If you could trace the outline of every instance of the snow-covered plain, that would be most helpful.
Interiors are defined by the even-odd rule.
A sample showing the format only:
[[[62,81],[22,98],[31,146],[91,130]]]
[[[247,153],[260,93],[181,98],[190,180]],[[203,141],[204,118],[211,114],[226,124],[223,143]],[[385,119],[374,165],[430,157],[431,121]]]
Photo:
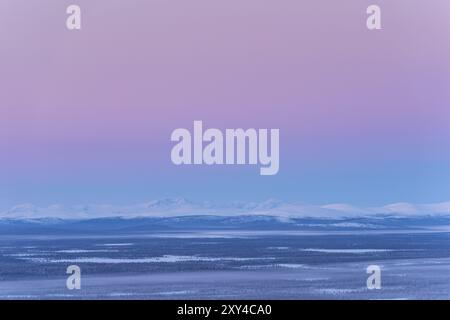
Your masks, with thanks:
[[[0,226],[4,232],[0,236],[0,299],[450,299],[450,233],[442,218],[387,219],[357,218],[359,225],[377,225],[376,229],[359,227],[355,229],[354,219],[336,227],[336,220],[292,220],[281,222],[275,218],[247,216],[235,218],[197,217],[145,219],[109,219],[90,221],[51,221],[29,222],[10,220]],[[77,264],[82,270],[82,290],[67,290],[66,285],[66,267]],[[368,275],[365,269],[370,265],[380,265],[382,288],[378,290],[369,290],[366,285]]]

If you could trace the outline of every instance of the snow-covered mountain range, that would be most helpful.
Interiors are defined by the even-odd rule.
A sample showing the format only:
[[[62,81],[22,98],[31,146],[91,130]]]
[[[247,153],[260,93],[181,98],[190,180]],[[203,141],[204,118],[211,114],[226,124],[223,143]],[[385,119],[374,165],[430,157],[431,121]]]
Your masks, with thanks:
[[[116,205],[100,204],[65,206],[56,204],[48,206],[38,206],[31,204],[21,204],[4,211],[0,212],[0,219],[37,219],[52,218],[78,220],[117,217],[128,218],[151,217],[213,216],[270,216],[288,220],[295,218],[322,218],[337,219],[363,217],[450,217],[450,202],[446,202],[426,204],[396,203],[375,207],[362,207],[341,203],[321,205],[314,205],[297,202],[289,202],[272,199],[260,202],[236,202],[224,204],[215,204],[208,202],[196,202],[181,198],[167,198],[131,205]]]

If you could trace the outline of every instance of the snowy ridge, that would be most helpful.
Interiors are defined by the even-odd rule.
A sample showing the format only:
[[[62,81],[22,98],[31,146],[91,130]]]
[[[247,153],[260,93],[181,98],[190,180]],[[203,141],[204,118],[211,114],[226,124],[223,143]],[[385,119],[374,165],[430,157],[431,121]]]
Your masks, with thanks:
[[[41,207],[31,204],[20,204],[0,213],[0,219],[17,219],[21,220],[46,219],[90,219],[114,217],[130,218],[145,217],[168,217],[201,216],[267,216],[276,217],[281,221],[287,221],[293,218],[328,218],[333,219],[363,217],[424,217],[428,216],[437,217],[450,217],[450,202],[446,202],[427,204],[395,203],[377,207],[359,207],[342,203],[322,205],[313,205],[296,202],[286,202],[272,199],[261,202],[238,202],[221,205],[213,204],[206,202],[195,202],[180,198],[169,198],[137,204],[120,206],[115,205],[101,204],[67,206],[55,204],[45,207]]]

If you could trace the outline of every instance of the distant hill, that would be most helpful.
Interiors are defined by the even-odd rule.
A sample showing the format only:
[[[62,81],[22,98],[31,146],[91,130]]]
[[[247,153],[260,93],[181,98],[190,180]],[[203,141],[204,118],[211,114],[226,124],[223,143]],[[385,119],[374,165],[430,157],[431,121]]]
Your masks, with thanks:
[[[275,216],[257,216],[253,215],[227,216],[220,216],[194,215],[192,216],[168,217],[137,217],[133,218],[115,217],[84,219],[41,218],[25,219],[0,219],[0,235],[9,235],[40,234],[103,234],[107,233],[118,234],[147,234],[157,232],[210,231],[219,230],[274,230],[297,231],[353,231],[358,230],[370,232],[393,230],[438,230],[450,225],[450,217],[377,217],[343,218],[334,219],[326,218],[301,218],[281,219]]]

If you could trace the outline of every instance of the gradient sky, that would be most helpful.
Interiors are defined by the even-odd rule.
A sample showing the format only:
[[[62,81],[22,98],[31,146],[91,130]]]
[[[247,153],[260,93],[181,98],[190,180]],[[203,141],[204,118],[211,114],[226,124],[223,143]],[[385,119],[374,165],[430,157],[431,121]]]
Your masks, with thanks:
[[[280,199],[320,203],[345,202],[364,205],[374,205],[402,201],[420,203],[450,200],[450,2],[446,0],[349,0],[343,1],[301,0],[107,0],[1,0],[0,9],[0,210],[21,203],[47,204],[110,203],[128,203],[163,197],[182,197],[212,201]],[[204,127],[229,128],[280,128],[280,170],[277,176],[259,176],[259,166],[174,166],[170,160],[170,133],[178,127],[191,128],[194,120],[203,120]],[[65,8],[74,2],[82,8],[82,31],[67,31]],[[383,31],[368,31],[365,25],[367,5],[381,5]]]

